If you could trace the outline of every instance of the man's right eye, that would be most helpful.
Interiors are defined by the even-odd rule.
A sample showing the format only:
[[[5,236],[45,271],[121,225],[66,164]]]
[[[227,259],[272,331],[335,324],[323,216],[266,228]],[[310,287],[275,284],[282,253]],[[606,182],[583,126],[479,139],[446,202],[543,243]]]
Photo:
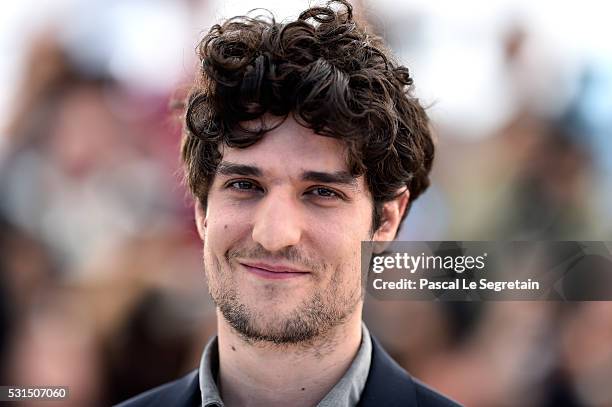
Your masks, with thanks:
[[[244,180],[237,180],[239,181],[234,181],[227,184],[228,188],[237,190],[242,191],[256,190],[258,188],[257,185],[252,182]]]

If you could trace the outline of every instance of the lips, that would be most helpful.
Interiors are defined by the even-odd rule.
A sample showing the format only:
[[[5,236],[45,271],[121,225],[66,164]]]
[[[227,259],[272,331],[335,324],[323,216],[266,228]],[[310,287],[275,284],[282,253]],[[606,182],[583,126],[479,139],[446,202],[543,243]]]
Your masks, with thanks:
[[[290,266],[278,264],[261,263],[257,262],[250,263],[241,262],[240,264],[249,272],[263,278],[270,279],[286,279],[303,277],[309,274],[309,272],[297,269]]]

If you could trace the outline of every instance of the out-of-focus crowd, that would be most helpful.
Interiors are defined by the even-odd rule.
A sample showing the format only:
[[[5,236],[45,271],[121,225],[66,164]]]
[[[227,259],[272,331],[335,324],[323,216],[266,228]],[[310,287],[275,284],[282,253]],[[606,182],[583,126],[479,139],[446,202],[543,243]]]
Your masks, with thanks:
[[[61,385],[70,387],[70,398],[62,405],[99,406],[115,403],[196,368],[205,340],[215,332],[214,306],[207,294],[191,206],[181,182],[178,155],[181,128],[180,113],[171,107],[185,92],[134,87],[101,66],[83,63],[83,56],[63,42],[60,27],[36,32],[29,41],[22,71],[0,139],[0,385]],[[470,125],[466,100],[464,117],[446,104],[443,96],[431,106],[438,145],[432,188],[416,203],[398,239],[415,240],[608,240],[612,229],[612,107],[600,89],[611,89],[612,68],[598,63],[583,63],[570,97],[555,110],[541,107],[562,96],[540,94],[555,88],[555,83],[537,87],[534,83],[558,80],[561,67],[534,48],[529,30],[516,24],[499,36],[494,49],[504,76],[495,77],[512,93],[512,105],[485,126]],[[469,406],[612,406],[612,303],[502,302],[447,303],[382,301],[366,299],[365,322],[398,362],[424,382]],[[407,13],[404,25],[382,15],[371,23],[410,64],[410,54],[420,55],[415,42],[432,46],[424,16]],[[466,93],[476,92],[467,78],[455,78]],[[482,116],[490,110],[483,95]],[[96,47],[86,41],[82,53]],[[416,68],[415,82],[420,87],[419,72]]]

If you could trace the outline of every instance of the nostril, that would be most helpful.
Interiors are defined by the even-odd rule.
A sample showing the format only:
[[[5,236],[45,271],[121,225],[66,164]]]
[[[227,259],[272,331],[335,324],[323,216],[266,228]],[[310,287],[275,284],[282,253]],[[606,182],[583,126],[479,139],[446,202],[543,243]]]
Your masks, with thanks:
[[[253,230],[252,237],[254,241],[258,243],[267,250],[272,251],[277,251],[290,246],[294,246],[298,244],[301,237],[301,230],[297,225],[290,222],[277,221],[265,224],[256,224]]]
[[[302,226],[299,203],[293,198],[296,192],[290,189],[270,191],[264,199],[259,202],[257,211],[254,221],[252,235],[253,240],[269,251],[277,251],[290,246],[294,246],[298,244],[301,238],[302,232]]]

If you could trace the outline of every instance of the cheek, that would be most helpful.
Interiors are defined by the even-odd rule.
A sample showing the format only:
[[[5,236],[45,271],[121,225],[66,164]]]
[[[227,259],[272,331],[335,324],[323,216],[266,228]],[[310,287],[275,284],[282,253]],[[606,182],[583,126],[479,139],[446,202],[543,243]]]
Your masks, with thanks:
[[[337,280],[341,281],[346,290],[351,291],[361,286],[361,242],[370,240],[370,232],[372,215],[371,206],[365,201],[360,206],[351,211],[338,212],[332,217],[323,221],[312,219],[310,223],[313,238],[318,255],[328,264],[332,266],[333,273],[338,273]]]
[[[339,250],[345,251],[351,249],[359,251],[361,245],[361,241],[370,240],[370,233],[372,218],[372,209],[366,200],[348,208],[340,208],[332,212],[327,213],[321,216],[310,216],[307,223],[313,235],[319,242],[323,242],[323,249],[332,250],[332,251]]]
[[[311,228],[314,243],[315,253],[336,272],[342,274],[342,278],[347,282],[353,278],[358,279],[360,275],[361,249],[361,242],[369,239],[369,225],[361,221],[348,221],[341,224],[337,218],[328,224],[319,224]]]
[[[243,208],[239,208],[234,205],[211,205],[207,214],[207,223],[205,245],[208,246],[209,252],[214,253],[218,256],[222,256],[229,248],[237,242],[241,241],[250,236],[251,221],[249,211]]]

